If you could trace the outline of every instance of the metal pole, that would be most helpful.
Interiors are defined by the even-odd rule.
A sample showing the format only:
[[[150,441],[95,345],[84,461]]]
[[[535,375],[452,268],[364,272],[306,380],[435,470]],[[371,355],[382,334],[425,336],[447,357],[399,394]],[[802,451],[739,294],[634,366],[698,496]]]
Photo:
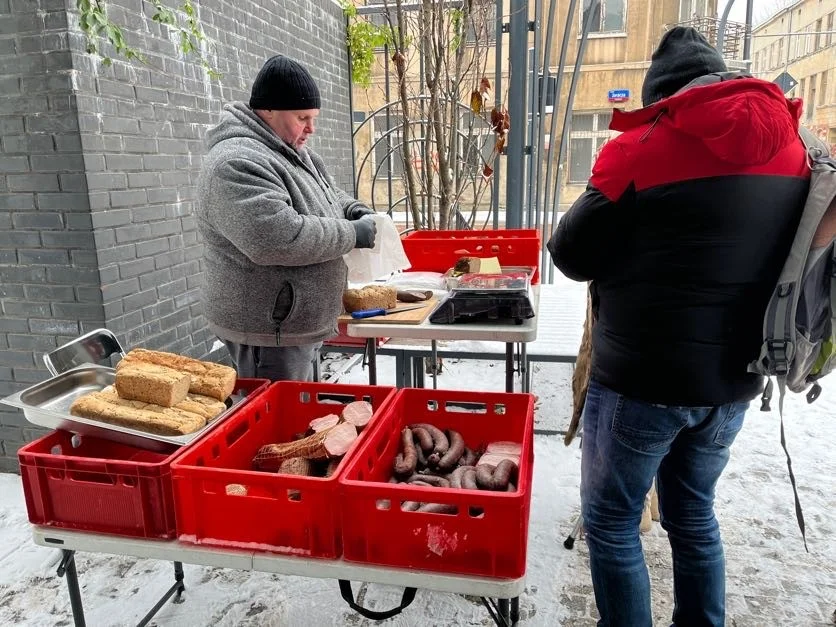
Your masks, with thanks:
[[[524,173],[526,129],[525,124],[527,91],[526,86],[527,74],[528,0],[511,0],[510,33],[510,44],[509,114],[511,125],[509,133],[506,192],[506,228],[519,228],[521,224],[521,216],[524,203]]]
[[[752,65],[750,57],[751,55],[753,9],[754,0],[747,0],[745,30],[744,37],[743,58],[746,63],[746,69],[748,73],[751,69]],[[787,41],[787,54],[789,50],[789,41]],[[790,25],[792,18],[792,11],[790,11]]]
[[[723,55],[723,49],[725,29],[728,16],[735,0],[728,0],[722,15],[718,26],[718,30],[716,48],[722,57]]]
[[[546,276],[545,268],[549,267],[548,276],[549,283],[553,280],[553,265],[549,262],[547,249],[545,245],[554,229],[554,222],[548,222],[547,215],[550,203],[549,194],[552,168],[553,162],[557,169],[554,186],[555,197],[562,183],[562,176],[560,160],[554,158],[555,148],[559,143],[556,139],[556,129],[559,112],[563,78],[569,42],[577,5],[577,0],[570,0],[561,46],[557,70],[555,92],[555,98],[550,127],[550,144],[548,155],[546,178],[546,187],[544,196],[543,211],[542,236],[543,247],[541,253],[541,267],[545,270],[540,276]],[[554,22],[554,8],[559,0],[552,0],[549,15],[550,22]]]
[[[392,207],[392,194],[393,196],[392,181],[393,166],[394,160],[392,154],[391,133],[388,133],[391,129],[390,107],[386,107],[386,122],[387,138],[386,142],[387,150],[387,181],[388,195],[387,204],[390,211]],[[389,48],[387,43],[384,48],[385,97],[387,105],[391,102],[390,95]],[[409,215],[410,213],[407,202],[407,207],[405,219],[405,224],[408,229],[409,224]]]
[[[539,229],[540,225],[541,206],[540,201],[543,188],[542,163],[544,155],[549,158],[545,151],[545,133],[544,133],[546,109],[548,98],[551,93],[549,89],[550,81],[550,56],[553,36],[555,17],[555,8],[558,0],[550,0],[548,17],[546,21],[546,33],[543,57],[542,87],[540,89],[540,96],[538,112],[539,118],[537,128],[537,158],[535,166],[537,173],[535,195],[536,210],[534,227]],[[553,100],[552,114],[556,115],[559,104],[556,94]],[[542,29],[542,24],[538,31]]]
[[[572,112],[574,97],[580,72],[580,68],[584,55],[592,20],[597,15],[601,0],[591,0],[587,17],[584,21],[581,38],[579,44],[566,105],[563,128],[561,133],[559,149],[557,153],[559,163],[561,163],[565,151],[567,135],[571,128]],[[559,185],[555,189],[554,201],[552,209],[552,224],[556,224],[561,189]],[[549,264],[549,279],[553,280],[554,266]]]
[[[496,16],[495,26],[496,30],[495,43],[495,66],[494,89],[494,106],[499,112],[501,104],[502,60],[503,16],[503,0],[496,0]],[[494,165],[492,203],[493,225],[494,230],[499,228],[499,203],[501,172],[501,155],[497,153]]]
[[[533,199],[535,153],[534,132],[534,127],[537,117],[537,77],[538,67],[535,48],[529,48],[529,65],[530,69],[529,76],[529,109],[527,113],[528,122],[527,127],[527,145],[530,151],[527,177],[526,210],[524,226],[529,227],[533,221]],[[538,1],[535,6],[540,6]]]
[[[354,183],[353,197],[359,198],[360,192],[360,182],[356,166],[356,156],[354,128],[354,112],[353,89],[353,77],[351,59],[351,54],[346,54],[346,61],[348,80],[349,113],[350,119],[349,127],[351,134],[351,153],[352,175],[352,180]],[[349,20],[347,15],[345,21],[346,31],[348,28]]]

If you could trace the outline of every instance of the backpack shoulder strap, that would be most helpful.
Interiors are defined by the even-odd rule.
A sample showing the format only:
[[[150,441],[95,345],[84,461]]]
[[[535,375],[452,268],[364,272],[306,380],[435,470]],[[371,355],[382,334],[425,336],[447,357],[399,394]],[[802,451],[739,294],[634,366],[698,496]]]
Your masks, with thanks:
[[[828,145],[820,139],[811,131],[802,125],[799,125],[799,136],[806,149],[808,157],[811,167],[816,164],[826,165],[836,169],[836,163],[831,157]]]

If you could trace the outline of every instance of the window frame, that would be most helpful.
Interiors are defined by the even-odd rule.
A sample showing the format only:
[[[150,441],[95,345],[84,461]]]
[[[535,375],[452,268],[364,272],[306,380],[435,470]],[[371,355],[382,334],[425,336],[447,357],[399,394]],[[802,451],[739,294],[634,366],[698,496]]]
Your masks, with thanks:
[[[607,110],[585,111],[573,113],[573,120],[568,139],[565,162],[565,185],[584,185],[588,182],[601,147],[620,133],[608,129],[609,121],[605,124],[603,130],[601,126],[602,116],[608,116],[611,122],[612,116],[612,109]],[[572,140],[589,139],[593,142],[589,167],[589,172],[583,180],[572,179]],[[575,117],[592,116],[592,130],[576,130],[574,122]],[[597,139],[604,139],[599,147]]]
[[[627,14],[628,0],[620,0],[623,4],[622,9],[621,30],[590,30],[588,34],[588,38],[627,37]],[[584,8],[582,4],[579,12],[578,27],[578,39],[582,37],[584,20]],[[606,13],[605,9],[607,0],[601,0],[601,4],[600,25],[603,25]]]

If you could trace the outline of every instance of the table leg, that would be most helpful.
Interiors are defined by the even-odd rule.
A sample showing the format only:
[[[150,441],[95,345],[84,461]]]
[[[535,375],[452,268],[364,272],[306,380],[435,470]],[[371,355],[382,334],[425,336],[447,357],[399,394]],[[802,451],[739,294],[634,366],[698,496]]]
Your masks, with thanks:
[[[138,624],[137,627],[145,627],[173,595],[173,603],[181,603],[185,600],[181,596],[185,589],[183,581],[184,577],[183,567],[181,562],[174,562],[175,578],[175,582]]]
[[[520,349],[520,371],[522,392],[526,393],[530,393],[530,379],[531,375],[529,371],[529,364],[527,356],[527,345],[523,342]]]
[[[506,343],[506,392],[510,393],[514,393],[514,343]]]
[[[66,577],[68,590],[75,627],[86,627],[86,625],[74,557],[75,550],[62,549],[62,559],[58,567],[57,572],[59,577]]]
[[[498,599],[498,611],[500,618],[504,623],[506,625],[512,625],[511,618],[510,607],[510,603],[508,599]]]
[[[437,344],[437,340],[432,340],[431,343],[432,354],[431,358],[432,362],[432,369],[433,389],[437,389],[438,363]]]
[[[519,622],[520,618],[519,597],[515,597],[511,599],[510,608],[510,620],[512,625],[515,625]]]
[[[396,375],[396,387],[401,388],[412,387],[412,381],[411,362],[407,361],[404,350],[399,350],[395,352]]]
[[[418,353],[408,353],[410,362],[412,364],[412,368],[414,380],[414,387],[419,388],[425,388],[425,373],[423,356]]]
[[[491,598],[482,597],[481,600],[494,623],[499,627],[507,627],[517,624],[519,617],[519,601],[518,597],[510,601],[507,599],[499,599],[495,601]],[[514,607],[516,607],[516,620],[514,617]]]
[[[377,385],[376,353],[376,338],[367,338],[367,349],[369,364],[369,385]]]

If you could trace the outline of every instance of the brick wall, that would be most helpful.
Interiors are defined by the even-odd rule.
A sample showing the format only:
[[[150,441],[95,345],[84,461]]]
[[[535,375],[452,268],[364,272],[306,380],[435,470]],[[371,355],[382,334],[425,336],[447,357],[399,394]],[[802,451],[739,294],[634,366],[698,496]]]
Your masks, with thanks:
[[[210,352],[215,338],[207,332],[201,306],[202,248],[194,218],[194,186],[204,150],[202,137],[227,101],[248,99],[250,83],[266,58],[279,52],[291,55],[310,68],[324,97],[318,132],[311,144],[326,160],[339,184],[352,191],[349,85],[342,12],[334,0],[205,0],[196,5],[209,45],[207,59],[224,76],[212,82],[198,64],[177,52],[175,36],[149,19],[148,3],[137,0],[107,0],[109,16],[124,27],[127,41],[144,52],[147,64],[125,63],[115,58],[111,67],[86,54],[70,0],[0,0],[0,331],[0,396],[47,378],[40,355],[88,330],[104,326],[116,333],[124,347],[142,346],[221,360],[226,356]],[[0,471],[16,470],[16,450],[38,433],[19,413],[0,404]]]

